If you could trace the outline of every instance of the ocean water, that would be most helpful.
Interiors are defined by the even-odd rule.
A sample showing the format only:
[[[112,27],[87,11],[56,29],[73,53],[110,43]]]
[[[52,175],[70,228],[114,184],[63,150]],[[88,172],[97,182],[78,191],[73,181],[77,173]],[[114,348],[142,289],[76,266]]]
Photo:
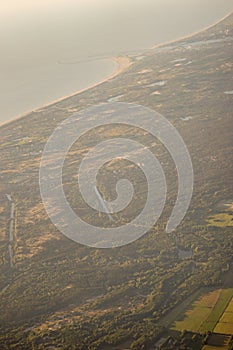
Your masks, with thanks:
[[[107,58],[115,56],[142,50],[163,42],[173,40],[185,35],[191,34],[212,24],[226,15],[233,10],[233,0],[46,0],[9,0],[0,3],[0,124],[5,122],[34,109],[87,87],[109,76],[116,68],[116,63]]]

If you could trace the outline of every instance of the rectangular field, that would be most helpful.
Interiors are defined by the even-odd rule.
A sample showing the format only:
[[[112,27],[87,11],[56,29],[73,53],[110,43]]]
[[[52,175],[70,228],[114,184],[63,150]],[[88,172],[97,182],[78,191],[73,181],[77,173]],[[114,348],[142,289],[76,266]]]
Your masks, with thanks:
[[[203,323],[200,330],[203,331],[208,331],[208,330],[217,332],[215,328],[218,323],[223,315],[229,304],[233,296],[233,288],[229,288],[227,289],[223,289],[217,302],[210,315],[209,316]],[[220,333],[226,334],[230,334],[225,330],[225,332],[221,331]],[[217,329],[223,328],[223,325]]]
[[[233,288],[229,288],[225,289],[220,289],[210,290],[206,293],[201,293],[197,298],[187,305],[185,309],[181,308],[179,314],[177,309],[176,312],[176,318],[174,321],[174,317],[171,317],[170,328],[174,330],[181,331],[184,329],[195,332],[199,332],[203,333],[207,331],[213,331],[217,333],[226,334],[233,334],[233,292]],[[167,324],[169,319],[169,314],[166,318]]]
[[[233,297],[225,310],[222,316],[214,329],[214,332],[224,334],[229,334],[233,335]]]
[[[181,315],[180,319],[175,322],[172,328],[176,330],[182,331],[184,329],[197,332],[199,331],[204,320],[205,320],[209,317],[221,294],[222,290],[218,288],[218,290],[211,291],[203,295],[197,299],[194,303],[190,305],[189,309],[186,310],[184,314]]]

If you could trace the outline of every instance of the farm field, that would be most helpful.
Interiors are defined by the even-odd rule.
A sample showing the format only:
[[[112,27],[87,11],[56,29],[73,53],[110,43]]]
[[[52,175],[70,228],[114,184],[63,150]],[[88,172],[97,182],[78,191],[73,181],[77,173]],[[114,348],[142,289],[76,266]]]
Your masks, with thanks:
[[[215,328],[220,319],[228,305],[233,296],[233,288],[229,288],[227,289],[223,289],[219,298],[216,304],[208,318],[202,324],[200,331],[209,331],[207,330],[218,332]],[[226,334],[230,334],[233,332],[229,333],[227,330],[227,327],[223,327],[223,324],[222,326],[222,330],[220,333]]]
[[[178,320],[173,323],[172,329],[181,331],[184,329],[198,332],[200,329],[204,320],[206,320],[210,315],[215,306],[219,299],[222,292],[221,288],[216,290],[211,291],[201,296],[192,303],[184,313],[182,313]]]
[[[214,330],[215,332],[225,334],[233,334],[233,297],[225,310],[222,316],[216,326]]]
[[[233,334],[233,303],[232,299],[233,295],[233,288],[228,288],[226,289],[216,289],[208,292],[199,296],[187,306],[185,310],[180,309],[180,316],[177,316],[176,320],[171,324],[170,328],[174,330],[181,331],[184,329],[195,332],[199,332],[203,333],[207,331],[213,331],[217,333],[228,334]]]
[[[175,324],[175,321],[181,316],[179,315],[183,315],[186,311],[194,302],[196,300],[202,295],[203,295],[203,290],[201,289],[196,291],[192,294],[180,304],[174,308],[171,312],[160,320],[159,324],[164,327],[168,328]]]
[[[225,93],[232,90],[232,70],[233,14],[216,27],[187,39],[147,52],[143,59],[139,56],[131,56],[132,64],[127,71],[103,84],[84,92],[33,112],[0,128],[1,150],[0,212],[0,248],[1,254],[0,295],[0,349],[32,350],[49,349],[109,350],[130,348],[134,350],[153,348],[158,339],[171,337],[180,349],[186,345],[193,350],[199,350],[204,346],[213,346],[205,350],[224,348],[230,336],[222,334],[206,339],[205,330],[214,330],[233,297],[232,227],[226,225],[227,217],[215,217],[219,214],[231,214],[232,191],[233,154],[232,149],[233,132],[232,126],[232,96]],[[75,113],[117,98],[121,102],[138,104],[156,110],[168,119],[180,133],[190,151],[195,175],[195,184],[189,211],[176,231],[178,242],[165,229],[176,201],[179,184],[174,161],[162,143],[143,131],[123,125],[92,130],[74,144],[67,155],[63,170],[64,190],[68,201],[75,213],[89,223],[93,220],[101,224],[102,216],[85,205],[78,187],[77,170],[83,158],[95,145],[110,138],[129,138],[151,150],[163,168],[168,188],[165,208],[159,220],[149,232],[133,243],[116,249],[95,249],[77,244],[61,234],[49,219],[43,207],[38,180],[41,154],[50,135],[68,117]],[[115,162],[108,162],[100,171],[98,188],[110,200],[115,198],[118,179],[131,178],[135,194],[130,205],[122,215],[123,220],[135,211],[135,216],[145,205],[137,199],[144,182],[141,172],[136,171],[131,174],[131,164],[117,158]],[[10,206],[6,194],[10,194],[15,204],[16,214],[12,266],[10,260],[7,235],[9,226]],[[208,218],[222,219],[221,228],[208,224]],[[186,330],[203,330],[203,334],[181,331]],[[193,252],[188,256],[181,256],[180,251]]]

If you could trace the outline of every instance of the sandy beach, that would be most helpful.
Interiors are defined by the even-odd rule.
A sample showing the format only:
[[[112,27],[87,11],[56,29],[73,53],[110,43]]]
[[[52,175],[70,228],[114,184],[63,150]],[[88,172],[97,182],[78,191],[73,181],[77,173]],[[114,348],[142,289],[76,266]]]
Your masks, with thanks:
[[[204,33],[209,30],[213,28],[222,22],[229,17],[232,13],[233,12],[229,12],[227,15],[216,21],[210,25],[209,25],[202,29],[192,33],[188,35],[183,36],[177,39],[175,39],[171,41],[165,42],[161,44],[155,45],[150,49],[152,50],[157,49],[157,48],[169,45],[180,42],[181,41],[187,40],[198,35],[202,33]]]
[[[0,127],[4,125],[9,124],[19,119],[23,118],[29,114],[35,111],[40,111],[52,105],[72,97],[81,93],[87,91],[100,85],[112,79],[117,76],[124,71],[130,66],[132,65],[132,61],[127,57],[110,57],[112,58],[108,58],[113,61],[117,64],[117,68],[113,71],[113,73],[101,80],[85,88],[78,90],[71,94],[64,96],[61,98],[54,100],[50,101],[50,102],[39,107],[28,111],[22,114],[20,114],[9,120],[0,123]]]
[[[106,348],[149,348],[147,339],[151,339],[151,350],[163,336],[175,338],[174,347],[181,348],[184,344],[191,349],[202,349],[207,333],[216,336],[216,322],[219,339],[230,337],[232,323],[221,321],[233,291],[232,279],[229,273],[233,247],[232,242],[232,214],[226,205],[232,202],[233,131],[232,126],[232,68],[233,14],[215,27],[178,42],[154,50],[148,49],[132,55],[112,53],[94,69],[83,73],[85,89],[81,89],[78,67],[73,63],[73,79],[61,80],[60,88],[63,98],[46,105],[49,96],[45,92],[40,108],[0,127],[1,149],[0,214],[1,268],[0,349],[16,348],[20,350],[59,348],[72,348],[96,350]],[[59,213],[59,202],[52,201],[53,194],[61,187],[72,210],[83,222],[104,228],[104,216],[86,203],[79,189],[78,177],[81,162],[102,142],[111,139],[130,139],[140,144],[156,158],[163,170],[167,185],[166,201],[162,215],[145,236],[136,242],[118,249],[102,250],[79,245],[65,237],[52,223],[43,206],[40,189],[39,172],[42,155],[48,140],[55,130],[60,130],[59,135],[64,135],[60,126],[71,116],[97,105],[103,105],[112,100],[144,106],[164,116],[180,134],[191,156],[195,176],[192,201],[182,222],[174,233],[177,237],[177,243],[172,235],[165,232],[171,211],[177,200],[180,187],[186,184],[177,177],[176,161],[172,156],[172,152],[162,145],[161,138],[154,137],[143,128],[133,128],[125,123],[92,129],[85,118],[79,120],[81,124],[69,124],[74,133],[81,125],[87,131],[73,143],[66,156],[60,173],[61,183],[56,183],[57,166],[53,161],[60,158],[59,143],[54,143],[48,164],[45,186],[51,196],[51,208],[55,214]],[[90,165],[90,170],[98,168],[97,191],[109,200],[114,199],[118,180],[128,179],[135,190],[132,202],[119,215],[119,224],[126,226],[130,218],[143,210],[148,184],[146,171],[138,172],[142,160],[136,159],[135,168],[120,155],[99,169],[97,162]],[[206,299],[206,322],[203,322],[203,307],[192,307],[193,303],[199,302],[203,291]],[[10,224],[10,218],[15,218],[14,241],[11,245]],[[210,306],[209,291],[221,289]],[[105,80],[100,66],[109,63],[111,57],[116,57],[105,72]],[[90,120],[97,121],[102,112],[90,114]],[[217,316],[215,307],[219,299],[221,304]],[[20,93],[20,89],[14,84],[15,94]],[[9,249],[12,245],[13,267]],[[84,230],[78,228],[74,231],[85,234]],[[75,62],[74,57],[62,62]],[[43,93],[41,86],[37,86],[38,93]],[[64,141],[70,142],[70,133]],[[207,322],[212,316],[215,322]],[[197,292],[194,302],[193,291]],[[164,316],[167,321],[164,329]]]
[[[124,71],[133,64],[132,60],[126,56],[118,56],[114,57],[110,57],[105,59],[110,60],[117,64],[117,68],[109,75],[101,80],[82,89],[76,91],[71,94],[65,95],[60,98],[52,100],[47,103],[17,115],[9,120],[4,121],[0,123],[0,127],[4,125],[9,124],[28,115],[33,112],[37,111],[41,111],[57,103],[65,100],[96,87],[104,83],[109,81],[117,76]],[[231,12],[227,14],[227,15],[210,25],[205,27],[205,28],[188,35],[180,37],[180,38],[161,43],[162,44],[155,45],[148,49],[142,50],[138,50],[141,51],[141,54],[146,54],[153,50],[169,45],[171,45],[180,41],[188,40],[189,39],[207,31],[214,27],[223,21],[230,16]]]
[[[69,98],[81,93],[87,91],[104,83],[112,79],[121,73],[129,67],[132,63],[132,61],[127,57],[112,57],[111,60],[117,63],[117,68],[112,74],[96,83],[93,84],[86,88],[78,90],[75,92],[69,95],[63,97],[59,99],[53,101],[40,107],[37,109],[35,110],[41,110],[56,103],[57,103]]]

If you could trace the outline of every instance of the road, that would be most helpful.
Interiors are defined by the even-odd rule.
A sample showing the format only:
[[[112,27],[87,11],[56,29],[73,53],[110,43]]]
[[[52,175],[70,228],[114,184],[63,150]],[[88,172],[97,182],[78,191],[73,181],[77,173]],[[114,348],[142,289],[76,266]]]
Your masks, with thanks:
[[[13,260],[13,249],[14,233],[14,229],[15,211],[15,203],[13,202],[12,197],[8,194],[5,195],[10,203],[10,216],[9,233],[9,240],[8,249],[9,255],[10,265],[11,269],[14,265]]]

